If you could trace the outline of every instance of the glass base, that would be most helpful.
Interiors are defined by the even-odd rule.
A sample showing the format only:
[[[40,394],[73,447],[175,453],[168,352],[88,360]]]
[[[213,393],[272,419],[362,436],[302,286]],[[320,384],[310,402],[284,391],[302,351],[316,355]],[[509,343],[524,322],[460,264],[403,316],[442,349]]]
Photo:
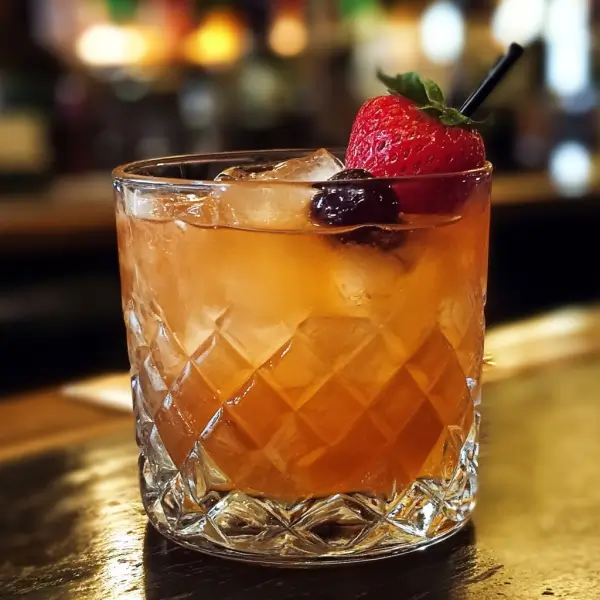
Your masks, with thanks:
[[[237,491],[219,491],[202,486],[175,467],[164,450],[151,443],[140,457],[141,489],[144,506],[154,527],[164,535],[179,544],[212,555],[242,561],[274,566],[295,567],[342,564],[379,559],[421,549],[445,539],[466,524],[475,505],[477,485],[478,430],[479,418],[477,414],[470,432],[459,453],[459,460],[452,476],[447,479],[417,479],[413,484],[386,497],[361,493],[344,493],[287,504]]]

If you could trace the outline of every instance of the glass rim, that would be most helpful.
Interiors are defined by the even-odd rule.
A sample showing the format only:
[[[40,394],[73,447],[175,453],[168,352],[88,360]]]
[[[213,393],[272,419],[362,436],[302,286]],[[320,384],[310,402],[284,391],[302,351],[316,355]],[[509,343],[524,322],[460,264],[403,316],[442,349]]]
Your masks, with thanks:
[[[266,185],[300,186],[331,185],[331,181],[300,181],[277,179],[217,181],[213,179],[190,179],[141,174],[140,171],[147,169],[197,163],[209,164],[221,161],[230,161],[235,164],[235,159],[243,160],[243,158],[271,158],[275,162],[305,156],[318,150],[319,148],[292,148],[288,149],[258,150],[242,150],[207,153],[174,155],[134,161],[117,166],[111,173],[114,183],[124,183],[156,188],[165,186],[191,190],[204,189],[208,186],[216,185],[255,186],[259,183]],[[379,177],[374,180],[396,183],[412,181],[434,180],[448,178],[470,178],[493,174],[493,164],[487,160],[483,166],[473,169],[454,172],[412,175],[405,175],[397,177]],[[345,147],[327,148],[330,153],[345,153]],[[366,180],[345,180],[338,182],[342,184],[359,183],[364,185]]]

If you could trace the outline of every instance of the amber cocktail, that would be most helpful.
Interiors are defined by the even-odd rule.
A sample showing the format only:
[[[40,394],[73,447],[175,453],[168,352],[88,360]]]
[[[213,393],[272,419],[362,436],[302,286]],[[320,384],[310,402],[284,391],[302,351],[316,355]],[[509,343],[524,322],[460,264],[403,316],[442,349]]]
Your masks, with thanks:
[[[150,519],[159,530],[180,543],[213,554],[270,564],[348,561],[404,552],[440,540],[464,524],[474,506],[477,483],[478,415],[484,324],[491,173],[489,165],[474,171],[426,177],[337,181],[333,191],[330,177],[344,166],[326,151],[215,155],[147,161],[116,170],[115,180],[124,313],[127,327],[140,459],[142,498]],[[394,226],[372,220],[351,227],[326,226],[318,221],[318,201],[347,193],[365,197],[375,189],[394,195],[401,218]],[[427,202],[427,212],[415,212],[422,194],[444,200]]]

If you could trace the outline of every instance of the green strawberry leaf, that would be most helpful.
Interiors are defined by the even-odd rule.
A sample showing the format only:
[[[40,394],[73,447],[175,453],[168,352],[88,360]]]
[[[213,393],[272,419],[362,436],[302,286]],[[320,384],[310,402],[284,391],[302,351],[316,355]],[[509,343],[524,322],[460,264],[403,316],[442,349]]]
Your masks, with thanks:
[[[439,86],[432,80],[428,78],[422,78],[422,82],[426,92],[427,97],[430,103],[434,104],[438,103],[445,106],[446,102],[443,93]]]
[[[438,119],[441,123],[447,126],[471,126],[477,122],[464,115],[459,110],[447,106],[443,92],[433,80],[421,76],[415,72],[410,72],[392,77],[385,75],[380,69],[377,74],[378,78],[387,88],[391,94],[398,94],[416,103],[419,108],[431,116]]]
[[[379,70],[377,74],[378,78],[387,88],[390,93],[401,95],[420,105],[428,103],[428,98],[426,90],[422,80],[419,74],[415,72],[411,72],[393,77],[388,76]]]

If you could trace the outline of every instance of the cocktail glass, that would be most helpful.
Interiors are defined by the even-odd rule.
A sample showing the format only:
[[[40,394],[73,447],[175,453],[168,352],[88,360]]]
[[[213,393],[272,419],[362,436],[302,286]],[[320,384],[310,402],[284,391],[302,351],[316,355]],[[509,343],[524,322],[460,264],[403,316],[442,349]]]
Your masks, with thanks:
[[[476,498],[480,380],[482,364],[490,202],[491,166],[468,172],[387,180],[336,181],[337,191],[384,187],[397,194],[403,222],[395,226],[373,223],[339,229],[311,223],[309,216],[311,199],[331,186],[329,171],[343,168],[330,154],[304,160],[307,150],[179,157],[138,162],[114,171],[124,314],[130,355],[142,499],[152,525],[180,544],[211,554],[257,563],[291,566],[371,560],[428,546],[459,530],[470,517]],[[273,170],[271,162],[288,161]],[[324,181],[304,181],[308,177],[322,177]],[[301,169],[311,161],[308,175]]]

